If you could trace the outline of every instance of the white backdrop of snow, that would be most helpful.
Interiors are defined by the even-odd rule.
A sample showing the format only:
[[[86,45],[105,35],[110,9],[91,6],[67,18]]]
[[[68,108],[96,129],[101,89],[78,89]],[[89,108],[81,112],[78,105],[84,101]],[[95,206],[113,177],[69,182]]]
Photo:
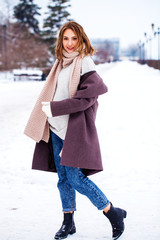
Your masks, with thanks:
[[[127,210],[128,216],[125,222],[126,226],[126,230],[121,239],[132,240],[138,239],[147,240],[159,240],[160,234],[159,222],[160,216],[160,112],[160,72],[145,65],[141,66],[134,62],[121,62],[119,63],[105,64],[97,66],[97,70],[104,80],[109,89],[108,93],[99,98],[99,108],[96,123],[102,152],[104,171],[90,177],[104,192],[114,205],[121,207]],[[62,217],[61,204],[58,191],[56,186],[57,182],[57,175],[53,173],[49,173],[31,170],[32,155],[35,143],[23,134],[24,128],[38,95],[43,86],[44,82],[13,82],[4,80],[4,75],[0,75],[0,119],[1,127],[0,152],[0,240],[48,240],[53,239],[55,233],[61,225]],[[109,223],[102,213],[91,204],[87,198],[77,193],[77,207],[78,211],[74,214],[77,228],[77,233],[67,239],[79,240],[111,239],[111,228]]]

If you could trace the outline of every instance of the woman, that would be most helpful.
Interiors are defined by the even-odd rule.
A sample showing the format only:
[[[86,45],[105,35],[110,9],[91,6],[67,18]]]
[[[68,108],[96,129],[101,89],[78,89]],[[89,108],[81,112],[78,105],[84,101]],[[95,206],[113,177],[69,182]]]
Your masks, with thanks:
[[[75,198],[76,190],[82,194],[88,197],[91,202],[108,218],[112,226],[113,235],[113,239],[118,239],[124,230],[124,224],[123,220],[126,216],[126,211],[119,208],[115,208],[100,189],[87,177],[87,176],[103,170],[102,165],[100,149],[95,124],[95,118],[98,105],[97,100],[98,96],[107,92],[107,88],[100,77],[95,70],[95,66],[90,56],[94,54],[94,49],[83,29],[78,23],[71,21],[65,24],[61,29],[58,38],[56,48],[56,53],[57,59],[49,74],[43,89],[32,112],[24,133],[37,142],[35,149],[32,168],[34,169],[57,172],[59,178],[58,187],[62,204],[62,208],[64,213],[64,219],[61,227],[55,235],[55,239],[62,239],[67,238],[68,234],[72,234],[76,232],[73,216],[76,209],[76,200]]]

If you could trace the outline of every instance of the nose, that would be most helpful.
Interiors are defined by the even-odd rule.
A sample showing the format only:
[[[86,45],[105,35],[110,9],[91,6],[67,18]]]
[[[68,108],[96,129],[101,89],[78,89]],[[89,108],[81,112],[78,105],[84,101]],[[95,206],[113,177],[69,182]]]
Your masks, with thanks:
[[[72,39],[69,39],[68,43],[70,47],[72,44]]]

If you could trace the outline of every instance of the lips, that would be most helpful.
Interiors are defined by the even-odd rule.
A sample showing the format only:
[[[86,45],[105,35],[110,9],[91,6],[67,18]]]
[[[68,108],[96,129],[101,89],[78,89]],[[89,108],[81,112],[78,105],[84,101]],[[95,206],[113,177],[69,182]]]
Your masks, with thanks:
[[[74,47],[70,47],[72,48],[68,47],[66,48],[70,51],[74,49]]]

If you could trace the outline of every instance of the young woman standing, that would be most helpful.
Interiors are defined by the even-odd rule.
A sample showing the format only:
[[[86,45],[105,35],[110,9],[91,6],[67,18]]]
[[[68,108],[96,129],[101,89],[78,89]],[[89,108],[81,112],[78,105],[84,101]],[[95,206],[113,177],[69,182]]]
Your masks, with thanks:
[[[113,233],[113,239],[118,239],[124,231],[124,223],[123,221],[126,216],[126,211],[119,208],[115,208],[105,195],[87,176],[103,170],[99,143],[95,124],[95,120],[98,104],[97,102],[98,96],[107,92],[107,88],[100,77],[96,72],[94,63],[90,56],[94,54],[94,49],[83,29],[78,23],[71,21],[65,24],[61,29],[58,38],[56,48],[56,53],[57,59],[48,76],[45,84],[32,112],[24,133],[36,141],[36,145],[33,160],[32,168],[34,169],[57,172],[59,179],[58,184],[64,217],[62,225],[58,232],[55,235],[55,239],[63,239],[67,238],[68,234],[72,234],[76,232],[73,216],[76,209],[76,191],[86,196],[96,206],[98,210],[102,210],[104,215],[108,218],[111,224]]]

